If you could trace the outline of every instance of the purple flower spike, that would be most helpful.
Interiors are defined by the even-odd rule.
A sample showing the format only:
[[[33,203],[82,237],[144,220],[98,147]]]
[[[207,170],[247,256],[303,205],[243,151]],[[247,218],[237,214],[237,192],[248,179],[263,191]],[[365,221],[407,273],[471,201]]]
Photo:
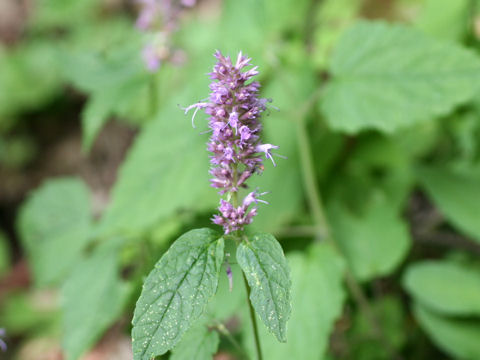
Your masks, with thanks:
[[[266,110],[266,105],[270,100],[259,98],[258,94],[261,84],[250,79],[258,74],[257,67],[245,70],[250,64],[251,59],[240,52],[235,62],[216,51],[214,55],[217,61],[212,71],[209,75],[212,81],[210,85],[211,93],[207,100],[194,104],[186,108],[186,112],[195,109],[193,118],[198,110],[202,109],[210,116],[209,121],[211,136],[206,147],[210,153],[211,168],[210,173],[214,176],[210,183],[213,187],[218,188],[221,195],[226,194],[227,200],[221,199],[219,209],[220,214],[214,215],[212,222],[223,227],[226,234],[243,229],[245,225],[250,224],[257,213],[257,206],[259,202],[269,204],[258,198],[267,193],[260,193],[256,190],[246,195],[240,204],[233,203],[233,199],[237,199],[240,188],[247,188],[246,181],[255,173],[260,173],[264,170],[262,154],[276,166],[271,151],[279,146],[268,144],[262,144],[260,140],[262,129],[260,121],[261,114]]]
[[[137,19],[136,24],[137,28],[144,31],[150,28],[158,15],[158,7],[157,0],[137,0],[137,1],[141,8],[141,10]]]
[[[143,50],[142,57],[148,71],[155,72],[159,69],[162,63],[167,62],[177,65],[181,65],[185,60],[185,56],[183,52],[174,48],[171,44],[171,38],[173,34],[177,29],[182,13],[196,4],[196,0],[133,0],[138,4],[139,12],[136,22],[136,27],[150,37]]]

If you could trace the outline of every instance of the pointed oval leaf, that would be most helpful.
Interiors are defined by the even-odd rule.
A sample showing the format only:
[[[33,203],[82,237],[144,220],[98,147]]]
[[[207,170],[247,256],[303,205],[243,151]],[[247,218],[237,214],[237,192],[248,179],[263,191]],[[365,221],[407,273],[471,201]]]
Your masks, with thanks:
[[[343,34],[333,54],[330,70],[334,78],[327,88],[322,104],[323,109],[330,127],[350,133],[355,133],[363,129],[372,128],[391,133],[398,128],[437,116],[445,115],[457,106],[473,98],[479,89],[480,73],[480,62],[474,53],[454,44],[441,42],[425,35],[416,29],[401,25],[394,25],[381,22],[371,22],[363,21],[353,26]]]
[[[281,246],[272,234],[256,234],[247,241],[242,242],[238,247],[236,256],[239,264],[245,274],[249,285],[251,289],[250,299],[254,308],[268,329],[276,336],[279,341],[286,342],[286,324],[290,316],[291,310],[291,284],[290,271]]]
[[[130,292],[129,286],[120,279],[117,255],[117,251],[98,250],[89,258],[82,261],[75,267],[62,288],[63,336],[62,343],[67,360],[76,360],[86,351],[92,347],[101,336],[114,322],[120,316]]]
[[[480,273],[461,265],[444,261],[424,261],[409,266],[405,274],[403,281],[404,286],[409,293],[420,303],[438,312],[449,315],[457,315],[461,316],[476,315],[480,315]]]
[[[224,243],[217,233],[210,229],[205,228],[190,231],[178,238],[168,251],[163,255],[145,281],[141,295],[136,305],[133,321],[132,335],[134,360],[149,360],[153,357],[163,354],[175,346],[194,321],[203,313],[206,305],[217,289],[219,270],[223,261],[224,251]]]
[[[423,167],[416,170],[421,184],[439,209],[448,221],[459,230],[476,241],[480,243],[480,221],[478,221],[478,214],[480,211],[480,188],[478,185],[480,182],[480,173],[477,169],[469,170],[454,170],[444,167]]]
[[[464,319],[445,317],[439,315],[418,304],[414,304],[414,314],[423,329],[430,337],[435,344],[444,351],[456,359],[466,359],[471,360],[480,359],[480,343],[478,340],[480,337],[480,322],[476,319]]]
[[[362,281],[367,281],[373,278],[387,275],[394,271],[407,255],[411,241],[407,226],[397,214],[397,212],[389,201],[377,201],[366,208],[364,213],[358,215],[350,211],[348,207],[338,202],[332,202],[328,207],[328,213],[336,239],[350,265],[355,276]]]
[[[306,360],[314,360],[323,359],[328,348],[330,336],[334,328],[335,321],[340,317],[346,295],[342,282],[344,277],[345,261],[330,244],[324,242],[314,245],[306,252],[294,252],[287,256],[292,275],[292,313],[288,325],[288,343],[280,343],[269,334],[266,329],[259,329],[263,354],[268,355],[268,359],[283,360],[299,359]],[[245,343],[253,360],[255,352],[252,333],[250,329],[245,329]]]
[[[112,193],[112,200],[99,225],[98,232],[103,235],[126,231],[130,232],[139,231],[152,226],[158,221],[167,217],[180,208],[204,208],[214,204],[207,201],[199,201],[212,191],[208,185],[207,157],[204,149],[206,140],[195,131],[191,129],[191,125],[183,113],[174,108],[166,107],[156,118],[147,124],[137,138],[120,171],[119,176]],[[182,97],[172,101],[179,103],[188,103]],[[197,155],[205,152],[205,156]]]
[[[31,265],[36,285],[43,286],[54,284],[62,280],[74,266],[81,257],[82,252],[90,241],[91,221],[89,191],[83,182],[76,178],[58,178],[44,183],[30,195],[27,201],[23,204],[18,218],[17,227]]]

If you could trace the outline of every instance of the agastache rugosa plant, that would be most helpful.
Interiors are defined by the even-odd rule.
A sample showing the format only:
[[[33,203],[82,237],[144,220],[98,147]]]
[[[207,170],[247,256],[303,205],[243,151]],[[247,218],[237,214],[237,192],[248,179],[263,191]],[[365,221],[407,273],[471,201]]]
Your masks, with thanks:
[[[139,5],[140,9],[136,24],[137,28],[149,35],[149,40],[142,52],[142,56],[146,66],[149,71],[154,72],[158,70],[164,61],[170,61],[173,63],[181,63],[184,56],[182,50],[174,49],[171,45],[171,36],[176,31],[181,13],[186,8],[192,7],[196,4],[196,0],[136,0]]]
[[[220,199],[219,213],[213,216],[212,222],[223,227],[223,235],[207,228],[192,230],[179,237],[162,257],[146,280],[134,314],[132,335],[134,360],[149,360],[174,348],[190,327],[195,324],[205,332],[218,330],[223,335],[225,327],[211,316],[204,314],[208,302],[216,293],[222,263],[227,266],[227,275],[231,281],[232,273],[224,252],[224,241],[230,241],[236,248],[236,259],[244,277],[257,357],[262,360],[262,355],[256,320],[255,310],[268,329],[282,342],[286,342],[286,324],[290,314],[290,272],[280,244],[272,235],[263,233],[247,236],[244,232],[244,227],[249,224],[257,213],[258,202],[267,203],[259,197],[266,195],[256,190],[247,192],[239,203],[241,189],[247,188],[247,180],[254,174],[264,172],[263,156],[275,163],[272,152],[277,146],[262,142],[261,114],[265,111],[268,100],[259,97],[260,83],[250,80],[258,74],[257,67],[249,68],[251,59],[240,53],[234,63],[218,51],[214,55],[217,61],[210,76],[212,82],[210,86],[211,92],[208,100],[190,105],[185,111],[194,110],[193,121],[197,111],[203,109],[209,116],[210,139],[207,144],[211,163],[211,183],[224,198]]]
[[[249,59],[240,52],[234,65],[229,57],[224,57],[218,50],[214,55],[218,61],[209,77],[214,81],[210,84],[211,93],[208,102],[200,102],[186,108],[186,112],[192,109],[204,109],[206,113],[210,115],[209,126],[212,133],[207,148],[211,154],[211,186],[220,189],[220,194],[227,194],[227,200],[221,199],[219,209],[221,215],[214,215],[213,222],[224,227],[225,234],[240,230],[246,225],[251,223],[253,218],[257,213],[256,205],[260,202],[267,203],[259,198],[267,193],[260,193],[256,190],[249,193],[245,196],[241,204],[237,203],[239,189],[247,187],[246,182],[252,175],[263,171],[262,153],[276,165],[270,150],[279,148],[274,145],[261,143],[262,125],[259,118],[266,109],[266,104],[269,100],[257,97],[260,86],[259,82],[247,82],[258,73],[257,66],[243,73],[244,68],[250,66]]]

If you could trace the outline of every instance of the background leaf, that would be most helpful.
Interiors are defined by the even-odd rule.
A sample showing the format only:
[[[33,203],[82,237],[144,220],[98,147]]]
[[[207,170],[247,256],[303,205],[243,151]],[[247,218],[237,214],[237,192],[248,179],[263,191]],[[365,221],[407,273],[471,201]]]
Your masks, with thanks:
[[[98,51],[86,51],[82,47],[65,50],[62,54],[62,71],[65,77],[76,87],[90,96],[86,106],[83,110],[82,114],[83,150],[90,150],[92,144],[102,127],[112,115],[120,116],[129,119],[129,122],[138,123],[144,122],[146,118],[151,116],[149,103],[148,88],[149,82],[154,80],[149,78],[139,54],[141,47],[140,36],[132,36],[130,27],[122,28],[121,23],[111,31],[125,34],[123,43],[113,41],[113,49],[109,48],[108,54]]]
[[[447,353],[455,358],[469,360],[475,360],[480,358],[480,343],[478,340],[480,336],[480,322],[476,321],[442,317],[422,306],[416,305],[414,308],[414,313],[416,318],[422,327],[437,345]]]
[[[99,232],[104,233],[122,231],[133,232],[143,230],[163,218],[182,208],[197,209],[213,208],[216,203],[215,191],[209,186],[208,157],[205,147],[206,137],[199,134],[199,130],[192,128],[190,118],[186,117],[180,108],[169,106],[160,112],[155,120],[145,126],[130,152],[126,161],[122,167],[119,178],[113,190],[112,201],[101,222]],[[206,201],[207,195],[212,195]]]
[[[80,257],[83,250],[90,241],[91,221],[89,194],[88,190],[82,181],[76,178],[59,178],[44,183],[41,187],[34,191],[23,205],[20,211],[17,225],[32,268],[35,281],[38,286],[50,285],[58,282],[65,277]]]
[[[351,267],[354,274],[360,280],[365,281],[376,277],[390,274],[400,263],[405,257],[410,247],[410,238],[407,227],[396,213],[395,209],[385,199],[374,202],[367,207],[364,213],[356,214],[340,203],[332,203],[328,208],[328,213],[335,237]]]
[[[0,230],[0,279],[1,279],[3,275],[7,272],[10,266],[10,249],[7,240],[8,240],[4,233]]]
[[[14,116],[14,114],[34,109],[45,104],[53,99],[61,91],[61,79],[58,62],[58,47],[43,41],[37,42],[25,43],[15,49],[15,51],[7,52],[0,44],[0,118],[5,117]]]
[[[330,127],[349,133],[355,133],[364,129],[372,128],[387,132],[436,116],[444,115],[451,111],[458,105],[471,99],[478,92],[480,76],[480,61],[472,52],[455,45],[434,40],[411,28],[401,25],[390,25],[386,23],[364,21],[357,24],[346,31],[339,41],[331,59],[330,70],[334,78],[328,85],[322,103],[322,107]]]
[[[405,332],[406,325],[409,320],[403,308],[402,303],[398,298],[388,295],[370,303],[372,311],[378,322],[383,334],[383,340],[379,339],[372,331],[372,327],[370,321],[364,312],[356,312],[355,316],[352,320],[352,325],[349,330],[348,341],[352,344],[350,352],[351,356],[356,360],[389,359],[393,350],[399,353],[407,342],[409,334]],[[382,341],[388,341],[391,348],[386,348]]]
[[[290,271],[281,246],[275,238],[269,234],[256,234],[240,244],[237,250],[237,260],[245,275],[251,289],[250,298],[252,305],[266,326],[277,338],[280,342],[286,342],[286,325],[291,313],[291,284]]]
[[[117,261],[118,252],[109,248],[98,250],[92,255],[78,264],[66,281],[62,290],[63,336],[62,344],[65,351],[67,360],[76,360],[85,352],[91,348],[104,332],[120,315],[126,302],[129,291],[129,287],[120,279]]]
[[[332,50],[338,41],[339,38],[348,26],[354,21],[357,14],[360,9],[363,2],[362,0],[323,0],[318,6],[315,16],[315,20],[317,25],[313,34],[313,57],[316,64],[322,67],[326,67],[330,59]]]
[[[300,210],[302,191],[302,182],[297,147],[296,127],[299,120],[296,116],[299,105],[304,104],[313,91],[313,84],[310,82],[313,76],[311,68],[307,65],[296,72],[281,71],[282,75],[275,77],[265,90],[265,97],[275,99],[274,106],[279,106],[279,112],[273,109],[269,110],[269,115],[264,117],[264,142],[274,144],[280,147],[277,151],[288,159],[276,159],[277,167],[273,166],[269,160],[265,161],[265,170],[261,176],[252,179],[252,188],[257,186],[263,191],[267,191],[272,194],[264,197],[269,202],[269,206],[261,206],[252,227],[264,231],[275,231],[294,217]]]
[[[461,231],[467,235],[472,237],[475,241],[480,242],[480,222],[478,218],[480,211],[480,188],[478,185],[480,182],[480,171],[472,169],[470,170],[453,170],[446,168],[427,168],[425,167],[417,170],[419,179],[424,188],[446,218]]]
[[[471,268],[444,261],[423,261],[409,266],[406,272],[403,280],[404,286],[409,293],[419,302],[423,305],[437,312],[448,315],[480,315],[480,273]]]
[[[425,32],[442,40],[444,39],[453,40],[461,40],[468,29],[467,23],[471,7],[469,0],[459,0],[455,1],[445,0],[425,0],[421,12],[416,22],[416,26]]]
[[[71,0],[41,0],[33,4],[35,7],[34,11],[35,15],[31,20],[30,25],[31,26],[40,30],[44,30],[46,28],[56,28],[65,27],[69,28],[74,26],[85,25],[85,22],[89,22],[96,13],[99,13],[100,7],[95,0],[85,0],[81,1]],[[71,15],[75,13],[75,17]]]
[[[206,304],[215,293],[218,285],[218,276],[224,255],[224,242],[212,229],[205,229],[192,230],[182,235],[161,258],[144,283],[142,293],[136,305],[133,321],[132,337],[134,356],[134,360],[149,360],[153,357],[164,353],[174,347],[196,319],[204,312]]]

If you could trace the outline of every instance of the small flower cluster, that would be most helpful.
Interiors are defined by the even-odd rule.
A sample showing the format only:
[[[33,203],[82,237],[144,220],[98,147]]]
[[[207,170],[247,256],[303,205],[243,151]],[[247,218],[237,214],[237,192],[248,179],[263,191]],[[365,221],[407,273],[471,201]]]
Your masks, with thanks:
[[[136,23],[137,28],[149,34],[151,38],[144,48],[142,54],[146,66],[149,71],[154,72],[158,70],[163,61],[169,60],[175,63],[181,63],[184,57],[182,51],[173,49],[170,43],[171,34],[176,30],[179,17],[184,8],[188,8],[192,7],[196,4],[196,0],[136,0],[140,7],[140,11]]]
[[[263,167],[262,153],[275,164],[271,151],[279,147],[269,144],[260,143],[262,128],[260,121],[260,116],[266,109],[266,105],[269,100],[258,97],[260,85],[257,81],[248,82],[251,78],[258,74],[257,67],[244,71],[246,67],[250,66],[250,59],[240,53],[235,63],[217,51],[214,56],[218,60],[210,76],[213,81],[210,85],[211,93],[208,101],[197,103],[186,108],[186,113],[195,107],[195,112],[202,108],[210,116],[209,127],[212,133],[207,146],[208,150],[211,154],[210,159],[212,165],[210,173],[213,177],[210,182],[212,186],[219,189],[219,193],[226,196],[227,200],[221,199],[219,209],[220,214],[214,216],[212,220],[215,224],[223,226],[226,234],[238,230],[242,230],[244,226],[251,223],[253,218],[257,213],[257,206],[259,202],[266,203],[258,198],[266,193],[260,193],[256,190],[247,194],[240,205],[235,203],[240,189],[246,187],[246,181],[255,173],[262,173]]]

